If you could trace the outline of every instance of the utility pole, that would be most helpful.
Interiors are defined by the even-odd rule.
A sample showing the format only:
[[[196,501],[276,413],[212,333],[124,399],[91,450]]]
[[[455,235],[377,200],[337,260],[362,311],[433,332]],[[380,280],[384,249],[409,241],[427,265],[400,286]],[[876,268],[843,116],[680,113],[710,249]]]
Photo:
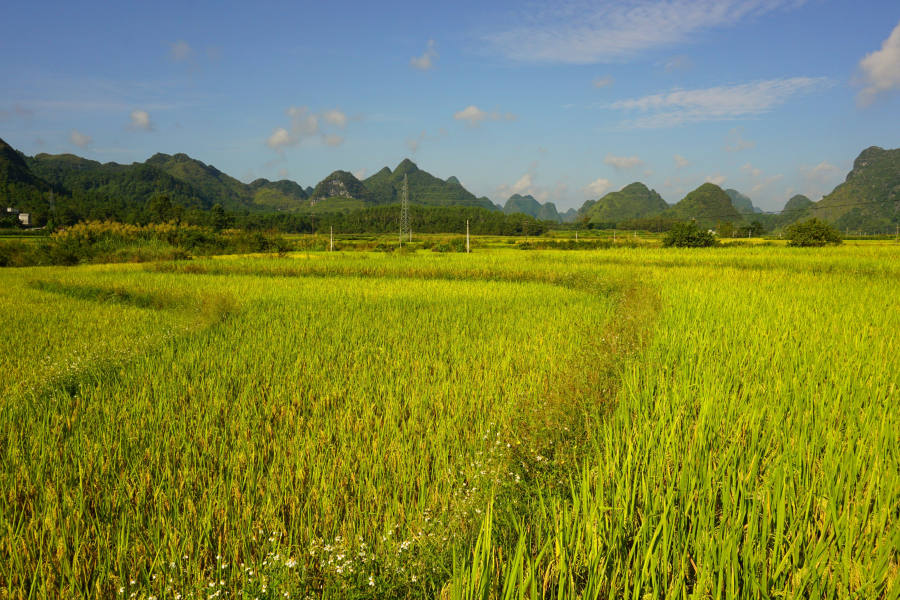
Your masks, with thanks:
[[[466,224],[467,228],[466,235],[466,252],[470,254],[470,246],[469,225],[469,221],[467,218]]]
[[[334,226],[331,226],[330,231],[330,251],[333,252],[334,250],[333,228],[333,227]]]

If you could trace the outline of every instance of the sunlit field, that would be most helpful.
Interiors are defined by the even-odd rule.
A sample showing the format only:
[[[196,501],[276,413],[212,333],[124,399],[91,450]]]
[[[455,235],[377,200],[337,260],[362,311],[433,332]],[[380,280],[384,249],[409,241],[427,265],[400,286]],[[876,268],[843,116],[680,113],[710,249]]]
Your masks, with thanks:
[[[900,597],[900,246],[875,244],[811,250],[777,245],[681,250],[644,246],[589,251],[503,250],[503,240],[479,241],[474,253],[312,251],[276,257],[235,257],[145,264],[0,270],[0,305],[8,318],[0,338],[0,598],[87,597],[158,598],[326,598]]]

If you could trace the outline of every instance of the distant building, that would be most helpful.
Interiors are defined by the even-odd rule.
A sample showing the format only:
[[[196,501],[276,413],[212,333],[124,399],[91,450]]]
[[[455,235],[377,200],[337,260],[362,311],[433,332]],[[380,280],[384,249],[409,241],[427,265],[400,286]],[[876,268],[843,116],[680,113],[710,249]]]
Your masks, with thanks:
[[[23,226],[30,227],[31,223],[30,214],[28,213],[21,213],[18,208],[7,207],[4,212],[10,215],[17,215],[19,221]]]

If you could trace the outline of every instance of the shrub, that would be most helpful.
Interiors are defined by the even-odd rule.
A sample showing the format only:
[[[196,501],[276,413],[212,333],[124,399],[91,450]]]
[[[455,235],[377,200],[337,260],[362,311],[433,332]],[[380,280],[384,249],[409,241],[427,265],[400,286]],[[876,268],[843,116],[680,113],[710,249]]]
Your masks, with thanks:
[[[843,239],[839,231],[825,221],[822,221],[817,218],[813,218],[806,221],[793,224],[786,228],[785,232],[789,241],[787,245],[798,247],[819,247],[829,245],[839,245],[843,243]]]
[[[674,223],[663,239],[663,247],[707,247],[719,245],[718,241],[712,233],[698,229],[695,221],[691,221],[683,223]]]

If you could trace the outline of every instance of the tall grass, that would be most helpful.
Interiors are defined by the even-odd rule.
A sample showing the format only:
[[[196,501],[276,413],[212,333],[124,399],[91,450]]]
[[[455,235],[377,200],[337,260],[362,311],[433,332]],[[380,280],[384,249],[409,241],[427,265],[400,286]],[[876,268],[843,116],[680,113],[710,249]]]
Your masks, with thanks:
[[[235,315],[209,327],[167,339],[113,369],[99,370],[69,386],[54,386],[6,400],[3,407],[2,525],[9,533],[0,549],[5,588],[13,595],[113,595],[119,589],[161,596],[213,590],[261,590],[260,568],[280,592],[371,596],[436,594],[446,579],[450,553],[476,531],[491,486],[515,486],[522,473],[509,467],[510,424],[536,422],[533,412],[578,352],[579,339],[608,316],[609,305],[583,292],[531,283],[343,278],[277,280],[239,275],[205,277],[107,269],[103,271],[35,271],[31,289],[76,305],[92,294],[98,304],[127,313],[136,298],[160,297],[172,289],[201,296],[221,292],[239,300]],[[284,574],[269,573],[275,562]]]
[[[897,407],[900,400],[900,305],[896,253],[843,251],[826,253],[760,252],[721,255],[714,252],[642,255],[634,264],[646,263],[664,301],[649,346],[621,372],[616,411],[595,427],[581,472],[571,477],[571,493],[533,503],[526,532],[515,522],[505,524],[513,534],[472,556],[471,567],[457,569],[454,580],[489,581],[492,597],[768,597],[895,598],[900,596],[900,421]],[[484,521],[482,538],[498,526],[496,518]],[[519,557],[522,544],[529,549],[514,566],[502,556]]]
[[[898,437],[900,257],[892,247],[806,250],[754,247],[704,251],[623,248],[597,252],[501,252],[470,255],[299,254],[292,257],[4,271],[0,302],[11,308],[27,302],[26,331],[0,337],[7,371],[28,365],[0,403],[0,594],[9,597],[378,597],[514,598],[675,597],[897,597],[900,496]],[[62,364],[85,346],[104,349],[61,378],[39,365],[49,348]],[[51,340],[56,330],[66,334],[33,350],[27,340]]]

